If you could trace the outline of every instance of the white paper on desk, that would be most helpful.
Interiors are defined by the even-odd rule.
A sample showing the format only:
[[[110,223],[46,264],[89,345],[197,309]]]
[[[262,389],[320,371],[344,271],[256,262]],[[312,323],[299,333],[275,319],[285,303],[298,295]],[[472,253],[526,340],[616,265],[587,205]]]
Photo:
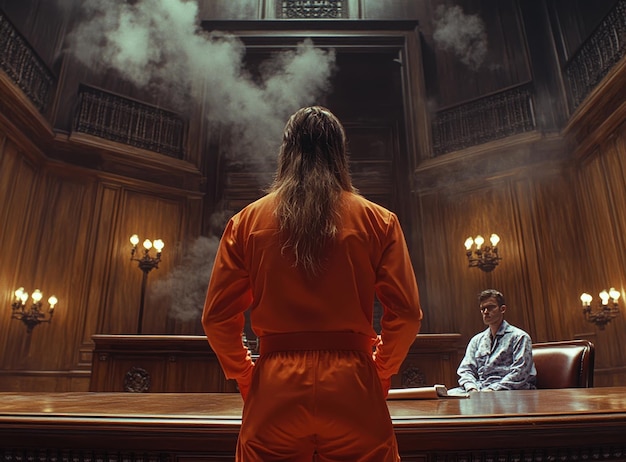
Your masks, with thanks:
[[[436,384],[432,386],[407,388],[395,389],[390,389],[387,398],[388,400],[411,399],[429,399],[452,398],[466,398],[470,395],[466,392],[461,392],[457,390],[450,394],[445,386],[446,385]]]

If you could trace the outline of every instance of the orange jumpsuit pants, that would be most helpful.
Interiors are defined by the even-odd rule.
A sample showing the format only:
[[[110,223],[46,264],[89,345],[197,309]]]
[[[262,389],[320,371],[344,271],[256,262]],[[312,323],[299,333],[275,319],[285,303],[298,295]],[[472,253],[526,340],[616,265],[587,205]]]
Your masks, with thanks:
[[[303,341],[287,351],[282,351],[282,337],[277,344],[267,342],[267,338],[261,338],[261,355],[255,364],[251,386],[244,407],[236,457],[236,462],[270,462],[274,461],[315,462],[347,461],[354,462],[400,462],[396,440],[384,394],[373,360],[370,339],[357,334],[347,334],[347,342],[343,347],[334,340],[329,348],[314,349],[313,342]],[[302,338],[302,333],[285,336],[294,337]],[[353,341],[357,337],[362,337],[363,341]]]

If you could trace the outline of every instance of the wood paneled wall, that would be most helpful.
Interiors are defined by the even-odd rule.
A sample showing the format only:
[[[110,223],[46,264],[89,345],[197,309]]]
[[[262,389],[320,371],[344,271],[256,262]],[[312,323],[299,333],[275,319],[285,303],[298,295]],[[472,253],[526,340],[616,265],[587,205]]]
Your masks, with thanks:
[[[0,316],[0,371],[0,388],[7,390],[34,389],[88,389],[92,346],[91,335],[98,332],[117,333],[136,333],[142,273],[130,258],[130,234],[137,233],[143,238],[162,238],[166,244],[160,266],[149,274],[149,282],[164,277],[179,262],[191,235],[197,236],[200,220],[201,195],[88,170],[48,161],[43,153],[5,120],[0,126],[0,219],[0,241],[5,250],[0,268],[0,287],[4,316]],[[23,285],[30,294],[37,287],[44,293],[44,299],[54,293],[59,300],[52,323],[39,325],[29,335],[21,322],[11,319],[9,313],[14,290]],[[168,305],[162,301],[146,299],[143,329],[145,333],[185,332],[198,333],[198,323],[176,321],[168,316]]]
[[[483,328],[481,317],[477,309],[477,295],[483,288],[494,287],[504,292],[508,303],[507,319],[531,333],[535,341],[570,338],[573,333],[552,316],[563,316],[556,307],[561,305],[568,286],[576,287],[580,279],[578,265],[571,262],[572,251],[576,246],[579,227],[571,225],[579,222],[575,205],[568,199],[571,194],[569,182],[554,166],[536,165],[500,178],[484,179],[464,186],[421,194],[425,265],[428,269],[421,284],[428,293],[426,305],[428,328],[434,332],[448,330],[469,335]],[[469,268],[463,245],[466,237],[481,234],[487,238],[492,233],[498,234],[502,240],[499,247],[503,260],[493,272],[485,273],[476,268]],[[565,314],[564,319],[576,319]]]
[[[427,88],[403,80],[404,110],[412,106],[434,110],[526,83],[532,76],[539,116],[535,130],[436,157],[430,149],[427,120],[406,115],[408,145],[414,142],[419,159],[400,159],[390,174],[395,187],[390,197],[380,177],[373,184],[380,197],[402,207],[425,313],[423,333],[460,333],[464,341],[483,327],[476,305],[477,292],[489,286],[504,291],[509,305],[508,320],[529,332],[535,342],[587,337],[596,344],[596,386],[626,384],[625,319],[623,314],[602,331],[582,319],[579,296],[584,290],[593,294],[611,286],[625,291],[626,197],[626,142],[624,89],[626,69],[623,59],[573,114],[566,114],[564,88],[555,49],[537,54],[552,33],[547,15],[541,17],[541,34],[528,41],[533,15],[550,13],[568,24],[566,2],[547,1],[534,8],[515,2],[461,2],[467,14],[480,13],[487,17],[490,58],[502,65],[496,69],[484,68],[472,74],[460,67],[454,56],[433,46],[431,19],[442,0],[423,2],[351,0],[347,3],[351,19],[419,19],[423,45],[404,56],[419,62],[406,63],[415,75],[425,73]],[[129,147],[70,133],[77,86],[83,83],[150,104],[160,102],[106,73],[97,76],[60,54],[68,17],[42,25],[49,12],[43,0],[0,3],[38,54],[59,79],[50,109],[42,115],[0,71],[0,244],[3,254],[0,270],[0,297],[5,314],[0,320],[0,390],[87,390],[93,334],[135,333],[142,273],[130,259],[129,235],[137,233],[143,238],[162,238],[166,243],[160,267],[149,274],[148,285],[167,276],[181,260],[187,245],[207,228],[206,222],[222,193],[215,147],[208,145],[201,107],[189,110],[189,141],[184,159],[167,159]],[[26,334],[26,328],[8,315],[13,292],[19,285],[57,295],[59,302],[53,322]],[[500,234],[503,261],[491,274],[468,268],[463,246],[466,236]],[[255,0],[244,2],[200,1],[203,19],[268,19],[275,2]],[[142,332],[158,334],[202,334],[198,320],[177,321],[169,317],[166,302],[147,299]],[[579,25],[569,38],[568,47],[598,19],[568,18]],[[361,126],[356,122],[348,128],[357,133]],[[236,196],[238,206],[247,198]]]
[[[599,331],[595,339],[598,362],[599,384],[606,385],[624,384],[626,380],[626,353],[623,346],[626,341],[626,317],[624,313],[624,297],[626,286],[626,218],[623,213],[626,208],[626,125],[622,125],[607,138],[599,139],[597,147],[589,157],[583,160],[582,165],[574,178],[577,184],[576,197],[580,209],[581,239],[576,248],[580,256],[580,271],[584,278],[584,290],[594,296],[594,304],[598,301],[597,294],[602,290],[613,286],[623,294],[620,303],[622,313],[608,325],[604,331]]]
[[[420,165],[416,171],[421,212],[420,245],[415,247],[423,254],[424,272],[418,275],[424,303],[426,330],[433,332],[460,332],[465,340],[483,327],[477,307],[477,295],[483,288],[494,287],[504,292],[508,304],[507,319],[530,333],[535,342],[586,337],[596,345],[596,387],[622,384],[626,379],[626,354],[622,346],[626,340],[626,321],[623,313],[602,329],[584,321],[579,297],[582,292],[592,293],[596,305],[600,290],[616,287],[622,294],[622,308],[626,285],[624,255],[626,248],[626,147],[626,103],[614,93],[624,86],[626,63],[623,59],[601,86],[583,103],[562,134],[551,136],[531,134],[470,149]],[[503,260],[493,272],[487,273],[468,267],[462,244],[467,236],[488,235],[494,231],[503,239],[499,245]]]

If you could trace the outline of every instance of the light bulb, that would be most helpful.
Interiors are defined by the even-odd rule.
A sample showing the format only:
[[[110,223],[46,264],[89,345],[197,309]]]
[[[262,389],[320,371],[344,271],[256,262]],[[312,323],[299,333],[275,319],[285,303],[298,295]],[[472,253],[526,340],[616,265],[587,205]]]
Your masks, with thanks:
[[[603,290],[603,291],[599,293],[599,296],[603,305],[607,305],[608,303],[609,297],[609,293],[605,290]]]
[[[158,239],[153,242],[153,244],[154,248],[158,251],[156,252],[161,252],[164,247],[164,242],[160,239]]]
[[[477,249],[481,249],[480,248],[483,244],[484,243],[484,239],[481,235],[477,235],[474,241],[476,245]]]
[[[50,310],[52,310],[56,304],[57,304],[58,300],[56,296],[53,295],[49,297],[48,302],[50,306]]]
[[[583,293],[582,295],[581,293],[580,300],[582,301],[582,305],[585,306],[589,306],[592,300],[592,296],[591,295],[587,293]]]
[[[497,245],[500,241],[500,237],[496,234],[495,233],[490,236],[490,241],[493,247],[496,247]]]
[[[137,246],[137,245],[139,242],[139,238],[137,234],[133,234],[130,238],[130,241],[133,246]]]
[[[619,291],[612,287],[609,291],[609,295],[615,304],[618,300],[620,296],[621,295]]]
[[[34,302],[38,303],[41,299],[42,299],[43,295],[39,289],[36,289],[32,294],[31,296]]]
[[[143,243],[143,247],[147,250],[151,249],[152,247],[152,243],[149,239],[145,239]]]
[[[14,293],[16,299],[22,300],[22,299],[24,292],[24,287],[19,287]]]
[[[470,250],[471,246],[472,246],[474,241],[473,241],[472,237],[468,237],[465,241],[464,245],[465,245],[466,250]]]

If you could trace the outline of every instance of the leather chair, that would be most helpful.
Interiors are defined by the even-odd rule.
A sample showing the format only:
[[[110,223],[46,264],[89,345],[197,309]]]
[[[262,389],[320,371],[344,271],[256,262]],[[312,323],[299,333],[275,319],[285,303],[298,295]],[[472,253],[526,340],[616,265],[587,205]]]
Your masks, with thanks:
[[[537,389],[566,388],[586,388],[593,387],[594,366],[595,352],[593,343],[587,340],[568,340],[533,344],[532,348],[534,361],[537,372]]]

